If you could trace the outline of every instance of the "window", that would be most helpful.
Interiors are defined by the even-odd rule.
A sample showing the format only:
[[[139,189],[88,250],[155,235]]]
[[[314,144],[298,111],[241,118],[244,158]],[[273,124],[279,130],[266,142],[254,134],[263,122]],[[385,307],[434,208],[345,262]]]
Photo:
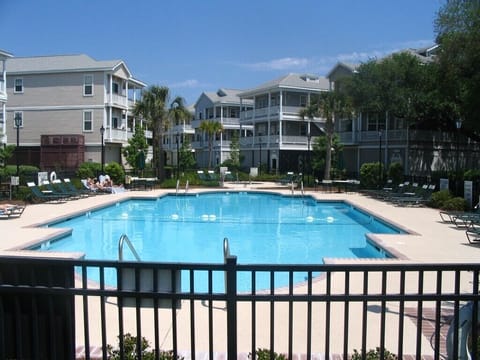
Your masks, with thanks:
[[[307,96],[303,95],[301,95],[300,98],[300,106],[302,107],[306,107],[307,105]]]
[[[84,78],[84,96],[92,96],[93,94],[93,75],[85,75]]]
[[[83,131],[86,132],[91,132],[93,129],[93,112],[91,111],[84,111],[83,114]]]
[[[22,93],[24,92],[23,83],[23,79],[21,78],[16,78],[14,84],[14,93]]]
[[[23,112],[14,112],[14,116],[13,127],[16,128],[16,119],[19,119],[20,128],[24,127],[23,126]]]
[[[114,82],[113,84],[112,82],[112,90],[113,94],[119,94],[119,84]]]
[[[119,128],[119,124],[118,117],[112,117],[112,126],[114,129],[118,129]]]

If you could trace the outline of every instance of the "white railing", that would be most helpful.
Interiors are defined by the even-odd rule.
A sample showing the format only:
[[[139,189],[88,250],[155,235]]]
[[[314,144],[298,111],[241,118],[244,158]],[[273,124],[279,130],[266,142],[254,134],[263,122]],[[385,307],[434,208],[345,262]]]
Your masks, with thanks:
[[[109,99],[109,104],[114,104],[121,105],[126,107],[127,105],[127,100],[128,100],[126,96],[124,96],[116,94],[109,94],[108,101]]]

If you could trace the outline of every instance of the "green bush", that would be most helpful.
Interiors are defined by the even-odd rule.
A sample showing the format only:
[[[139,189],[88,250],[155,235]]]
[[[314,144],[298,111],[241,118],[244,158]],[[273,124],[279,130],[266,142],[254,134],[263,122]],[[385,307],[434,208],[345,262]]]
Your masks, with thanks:
[[[403,182],[404,170],[402,164],[398,162],[393,162],[395,163],[391,163],[388,169],[387,174],[388,179],[392,180],[393,184],[399,184]]]
[[[255,354],[249,353],[248,357],[252,359],[263,360],[269,360],[272,358],[275,360],[287,360],[286,356],[282,354],[277,354],[276,352],[266,349],[260,349],[259,347],[259,349],[255,351]]]
[[[380,358],[380,349],[378,346],[375,350],[371,349],[366,354],[366,360],[396,360],[397,356],[394,354],[385,349],[384,350],[384,354],[383,358]],[[351,358],[351,360],[359,360],[363,359],[361,352],[359,352],[355,349],[353,354]]]
[[[430,200],[430,206],[436,208],[443,208],[445,202],[446,202],[453,198],[451,194],[448,190],[444,189],[446,190],[441,190],[432,194]]]
[[[361,166],[360,171],[360,180],[362,188],[370,189],[377,188],[379,184],[378,182],[379,180],[380,163],[376,162],[377,163],[365,163]]]
[[[447,210],[462,211],[466,210],[467,206],[468,206],[466,201],[464,198],[460,197],[455,197],[449,199],[445,201],[441,207],[442,210]]]
[[[92,178],[96,177],[98,173],[100,173],[101,169],[101,165],[100,163],[90,162],[83,162],[79,167],[76,173],[77,177],[82,178],[80,179]]]
[[[132,334],[126,333],[123,338],[123,351],[119,350],[120,344],[118,345],[118,349],[114,349],[110,344],[107,345],[108,359],[113,360],[118,360],[122,358],[126,360],[135,360],[139,358],[138,354],[141,354],[141,358],[145,360],[152,360],[156,359],[155,350],[148,350],[149,344],[147,340],[142,336],[141,343],[141,347],[140,352],[137,348],[137,337],[130,335]],[[159,355],[160,360],[182,360],[184,357],[174,356],[173,351],[161,351]]]
[[[123,184],[124,182],[125,176],[125,172],[122,166],[116,162],[111,162],[107,164],[106,163],[104,170],[105,170],[105,174],[109,175],[114,184]]]

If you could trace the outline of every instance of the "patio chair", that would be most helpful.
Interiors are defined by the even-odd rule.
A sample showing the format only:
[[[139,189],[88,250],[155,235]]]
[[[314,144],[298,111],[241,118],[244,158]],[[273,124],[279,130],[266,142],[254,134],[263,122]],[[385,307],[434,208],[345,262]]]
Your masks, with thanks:
[[[84,194],[79,192],[76,188],[73,190],[67,187],[66,184],[59,179],[55,179],[57,180],[52,181],[53,186],[59,191],[57,192],[70,196],[70,198],[78,199],[86,197],[88,197],[88,194]]]
[[[473,209],[472,211],[454,210],[443,210],[439,212],[442,222],[453,224],[455,224],[455,221],[457,217],[462,216],[467,216],[471,215],[480,214],[480,204],[477,204]]]
[[[208,180],[213,181],[218,181],[219,179],[217,175],[213,170],[208,170],[207,175],[208,176]]]
[[[480,222],[476,221],[472,221],[466,230],[466,235],[467,239],[470,244],[479,244],[480,242]]]
[[[68,197],[64,195],[56,193],[52,193],[50,190],[43,191],[36,185],[32,182],[28,182],[27,185],[29,188],[33,197],[38,200],[42,202],[57,203],[64,203],[66,202]]]
[[[197,175],[201,181],[209,181],[209,179],[206,174],[205,174],[203,170],[198,170],[197,173]]]
[[[19,218],[23,213],[25,209],[25,206],[13,204],[3,204],[5,205],[0,205],[0,219],[4,219]]]
[[[93,192],[88,189],[79,189],[71,182],[69,178],[64,178],[63,183],[64,187],[72,192],[75,192],[84,197],[92,196],[96,195],[96,192]]]

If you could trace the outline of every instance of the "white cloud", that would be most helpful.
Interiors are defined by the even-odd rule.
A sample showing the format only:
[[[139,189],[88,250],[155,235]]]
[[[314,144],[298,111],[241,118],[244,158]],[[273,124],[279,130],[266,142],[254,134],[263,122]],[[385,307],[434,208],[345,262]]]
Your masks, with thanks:
[[[245,67],[251,68],[255,70],[279,70],[298,69],[302,69],[308,66],[309,60],[304,58],[286,57],[287,58],[275,59],[269,61],[253,63],[249,64],[244,64]]]
[[[202,87],[201,83],[198,80],[194,79],[188,79],[186,80],[170,84],[170,87],[173,88],[197,88]]]

